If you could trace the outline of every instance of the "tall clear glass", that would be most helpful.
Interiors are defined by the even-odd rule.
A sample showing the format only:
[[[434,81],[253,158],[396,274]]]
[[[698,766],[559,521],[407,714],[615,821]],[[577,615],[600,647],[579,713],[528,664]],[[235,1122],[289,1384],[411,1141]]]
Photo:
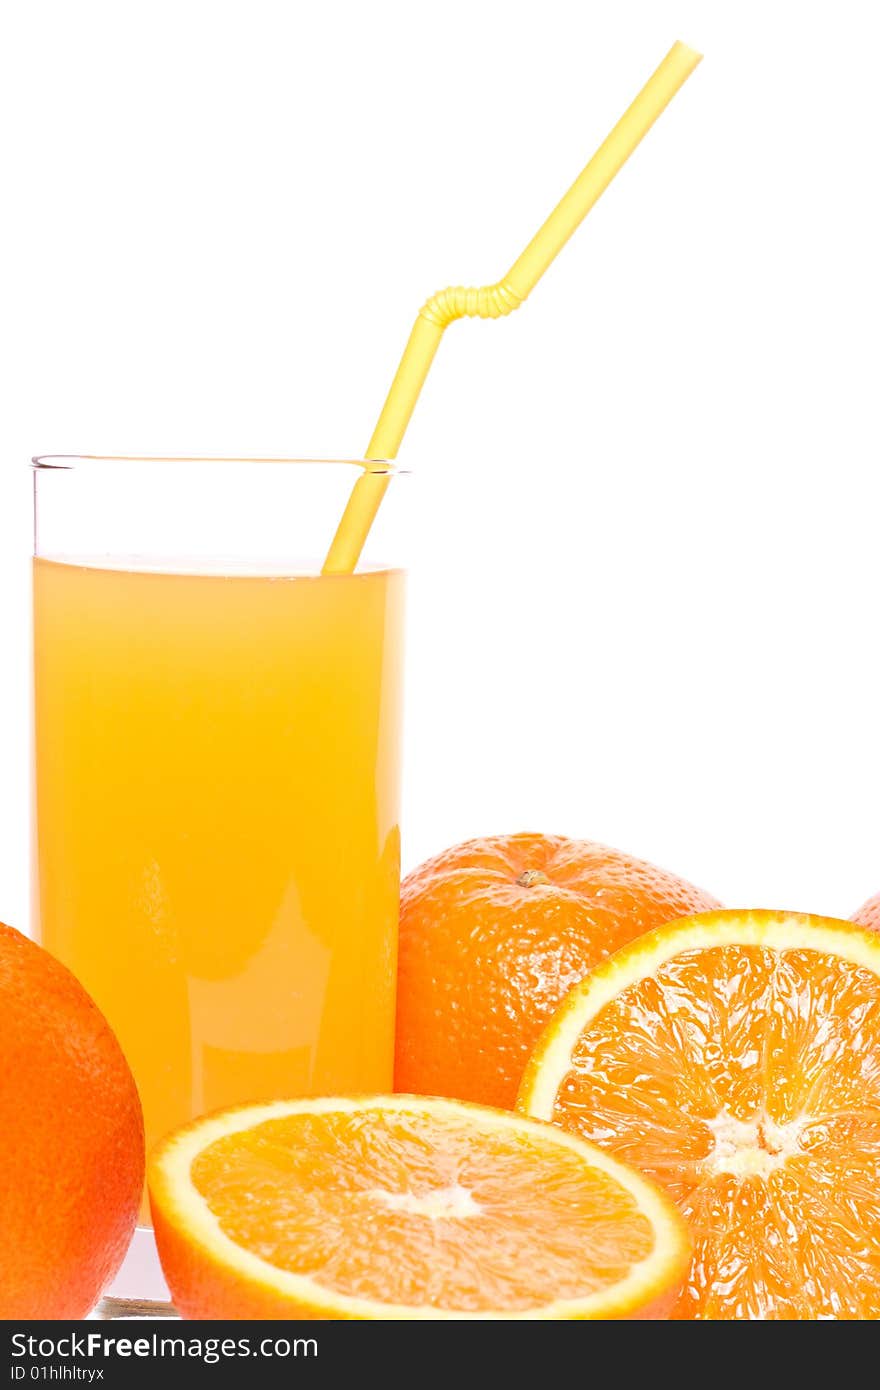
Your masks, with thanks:
[[[388,1090],[392,1084],[394,992],[399,881],[399,794],[404,578],[400,561],[399,478],[395,475],[364,557],[353,576],[321,576],[321,560],[362,462],[54,457],[34,460],[35,924],[37,938],[72,969],[106,1014],[131,1064],[143,1102],[148,1146],[171,1128],[213,1108],[270,1097]],[[142,1234],[113,1292],[120,1298],[162,1297],[149,1234]]]

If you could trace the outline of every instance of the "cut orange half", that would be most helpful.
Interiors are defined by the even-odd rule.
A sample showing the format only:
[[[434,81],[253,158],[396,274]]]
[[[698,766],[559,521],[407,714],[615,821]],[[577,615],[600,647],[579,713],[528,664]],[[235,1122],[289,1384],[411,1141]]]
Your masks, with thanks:
[[[831,919],[767,912],[708,913],[657,929],[619,951],[572,990],[543,1035],[527,1069],[517,1107],[601,1145],[664,1185],[690,1223],[696,1248],[686,1286],[673,1317],[708,1319],[880,1319],[880,936]]]
[[[451,1101],[394,1096],[377,1098],[301,1100],[245,1107],[200,1119],[163,1142],[152,1161],[149,1181],[157,1242],[166,1278],[178,1310],[189,1318],[453,1319],[598,1319],[666,1317],[681,1287],[691,1253],[687,1228],[665,1194],[625,1165],[569,1134],[513,1114]]]

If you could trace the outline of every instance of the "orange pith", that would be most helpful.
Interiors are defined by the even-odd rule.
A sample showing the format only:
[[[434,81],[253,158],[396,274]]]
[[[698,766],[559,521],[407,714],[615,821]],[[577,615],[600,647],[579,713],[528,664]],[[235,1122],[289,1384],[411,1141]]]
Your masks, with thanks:
[[[233,1111],[198,1121],[164,1143],[152,1163],[150,1186],[160,1254],[176,1305],[188,1317],[445,1318],[627,1318],[665,1315],[677,1295],[688,1262],[689,1238],[671,1202],[636,1174],[572,1137],[515,1116],[446,1101],[384,1096],[375,1099],[285,1102]]]
[[[873,1319],[880,1317],[880,938],[846,924],[795,914],[721,912],[660,928],[620,952],[573,991],[542,1038],[524,1079],[519,1106],[602,1146],[664,1185],[690,1223],[696,1247],[687,1285],[673,1315],[680,1318]]]

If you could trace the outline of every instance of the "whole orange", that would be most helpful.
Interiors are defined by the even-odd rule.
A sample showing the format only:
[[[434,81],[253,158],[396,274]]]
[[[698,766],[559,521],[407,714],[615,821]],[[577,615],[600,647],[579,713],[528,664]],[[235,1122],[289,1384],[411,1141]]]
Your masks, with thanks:
[[[869,929],[880,930],[880,894],[877,894],[866,901],[852,916],[850,920]]]
[[[395,1088],[402,1092],[446,1096],[512,1108],[525,1065],[541,1031],[568,990],[594,966],[635,937],[662,923],[720,906],[712,896],[662,869],[597,843],[530,833],[469,840],[430,859],[403,881],[401,895]]]
[[[83,1318],[118,1269],[132,1234],[144,1179],[144,1142],[141,1109],[133,1078],[116,1039],[104,1017],[73,975],[49,954],[15,930],[0,924],[0,1316],[3,1320]]]

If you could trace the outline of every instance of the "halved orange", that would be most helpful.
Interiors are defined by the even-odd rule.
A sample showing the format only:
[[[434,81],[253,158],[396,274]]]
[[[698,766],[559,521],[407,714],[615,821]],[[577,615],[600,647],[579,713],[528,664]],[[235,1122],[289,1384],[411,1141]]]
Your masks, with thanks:
[[[298,1100],[244,1107],[200,1119],[163,1142],[152,1161],[149,1180],[158,1249],[175,1305],[188,1318],[445,1319],[598,1319],[666,1317],[681,1287],[690,1256],[690,1237],[673,1204],[659,1189],[618,1161],[562,1131],[504,1112],[446,1100],[393,1096],[376,1098]]]
[[[696,1248],[686,1286],[673,1317],[708,1319],[880,1319],[880,936],[840,921],[793,914],[731,911],[702,914],[655,930],[619,951],[572,990],[543,1035],[527,1069],[517,1106],[598,1144],[664,1185],[690,1223]]]

